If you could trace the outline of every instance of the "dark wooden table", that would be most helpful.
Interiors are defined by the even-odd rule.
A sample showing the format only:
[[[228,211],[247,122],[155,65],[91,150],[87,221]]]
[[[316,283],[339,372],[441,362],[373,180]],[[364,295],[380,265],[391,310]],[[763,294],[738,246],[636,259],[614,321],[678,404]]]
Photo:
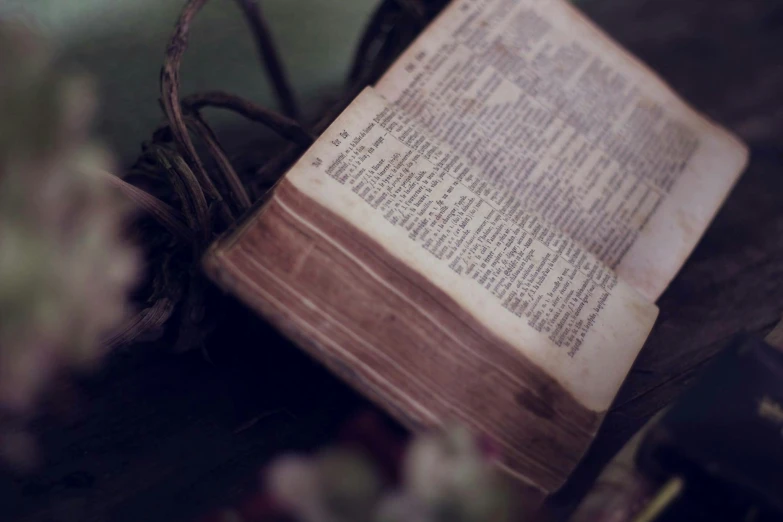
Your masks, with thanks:
[[[136,347],[114,355],[101,373],[82,384],[82,404],[66,420],[44,420],[38,425],[45,465],[38,472],[24,476],[0,471],[0,520],[55,522],[106,520],[117,522],[185,521],[208,509],[235,501],[255,486],[257,470],[273,455],[283,450],[312,448],[326,442],[345,418],[370,406],[233,302],[241,326],[210,347],[210,362],[200,353],[172,354],[163,343]],[[735,131],[751,145],[752,163],[689,261],[660,301],[661,317],[608,417],[597,441],[567,487],[552,502],[565,512],[583,492],[605,461],[656,411],[679,395],[712,357],[738,332],[766,333],[783,311],[783,2],[775,0],[587,0],[583,8],[601,26],[655,69],[698,108]]]

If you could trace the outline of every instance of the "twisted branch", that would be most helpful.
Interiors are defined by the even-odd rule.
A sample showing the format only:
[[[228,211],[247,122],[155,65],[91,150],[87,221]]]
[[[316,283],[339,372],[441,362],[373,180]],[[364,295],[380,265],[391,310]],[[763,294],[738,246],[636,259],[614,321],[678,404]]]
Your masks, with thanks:
[[[196,111],[206,107],[215,107],[230,110],[250,120],[261,123],[277,133],[284,138],[302,146],[310,146],[316,138],[303,128],[298,122],[239,97],[222,91],[209,91],[186,96],[181,102],[183,106]]]
[[[160,331],[173,314],[176,307],[176,302],[170,298],[162,297],[154,301],[153,305],[139,312],[127,322],[123,325],[122,329],[116,331],[108,338],[104,341],[104,345],[108,347],[125,346],[137,340],[142,336],[155,331]]]
[[[210,178],[194,147],[186,128],[179,95],[180,81],[179,76],[181,61],[188,44],[190,25],[195,16],[208,0],[188,0],[176,24],[174,32],[167,47],[163,66],[161,72],[160,82],[162,106],[170,125],[173,137],[182,155],[189,165],[193,166],[193,172],[206,197],[216,202],[224,218],[230,223],[235,219],[233,214]]]
[[[427,23],[427,11],[421,0],[396,0],[394,1],[422,27],[424,27]]]
[[[258,1],[254,0],[236,0],[243,12],[255,39],[259,56],[273,85],[284,114],[294,120],[299,120],[301,115],[289,81],[272,39]]]
[[[118,189],[132,202],[152,217],[177,239],[186,242],[191,242],[193,238],[192,230],[188,228],[184,222],[180,213],[167,204],[143,190],[131,184],[126,182],[117,176],[107,173],[106,178],[109,183]]]
[[[354,83],[367,81],[366,74],[368,69],[372,69],[373,57],[377,55],[377,50],[387,38],[392,26],[389,22],[389,18],[395,16],[397,10],[395,5],[390,2],[382,2],[376,9],[367,25],[354,55],[354,58],[349,76],[349,82]]]
[[[208,152],[212,155],[219,170],[228,189],[228,195],[233,201],[235,208],[241,213],[247,210],[251,204],[250,198],[241,181],[233,168],[224,151],[213,132],[209,127],[201,118],[198,112],[194,112],[192,116],[186,118],[186,123],[189,129],[197,135],[205,145]]]
[[[179,154],[166,147],[158,145],[152,145],[150,151],[154,157],[167,172],[173,188],[182,202],[182,209],[189,227],[200,235],[200,246],[205,246],[212,236],[212,228],[207,201],[198,180],[193,172]]]

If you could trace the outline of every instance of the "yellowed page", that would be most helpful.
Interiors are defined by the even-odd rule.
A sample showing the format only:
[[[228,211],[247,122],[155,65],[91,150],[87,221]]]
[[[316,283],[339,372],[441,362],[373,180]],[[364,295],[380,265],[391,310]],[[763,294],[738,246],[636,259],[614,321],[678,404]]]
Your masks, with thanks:
[[[457,154],[405,123],[406,117],[368,87],[288,172],[286,179],[317,204],[322,205],[379,242],[385,250],[419,272],[510,345],[557,380],[586,407],[599,412],[607,409],[649,332],[658,309],[575,242],[532,213],[512,221],[502,214],[491,201],[475,193],[463,181],[474,172]],[[307,223],[308,228],[318,234],[319,223]]]
[[[422,129],[459,152],[481,174],[465,181],[512,221],[532,210],[580,243],[649,299],[656,300],[687,258],[747,162],[747,150],[739,141],[689,108],[661,80],[603,34],[564,0],[455,0],[394,65],[375,88]]]

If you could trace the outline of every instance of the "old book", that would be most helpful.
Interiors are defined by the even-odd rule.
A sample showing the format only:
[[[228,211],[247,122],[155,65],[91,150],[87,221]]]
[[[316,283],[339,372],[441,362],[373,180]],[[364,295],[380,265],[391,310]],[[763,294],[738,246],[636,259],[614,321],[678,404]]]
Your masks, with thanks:
[[[489,437],[503,453],[499,465],[542,497],[559,488],[585,452],[653,324],[658,310],[654,303],[689,255],[747,162],[747,149],[735,138],[688,107],[660,79],[611,41],[564,0],[456,0],[424,31],[374,88],[366,88],[287,173],[265,205],[209,251],[204,264],[215,281],[250,305],[321,362],[413,430],[456,420]]]

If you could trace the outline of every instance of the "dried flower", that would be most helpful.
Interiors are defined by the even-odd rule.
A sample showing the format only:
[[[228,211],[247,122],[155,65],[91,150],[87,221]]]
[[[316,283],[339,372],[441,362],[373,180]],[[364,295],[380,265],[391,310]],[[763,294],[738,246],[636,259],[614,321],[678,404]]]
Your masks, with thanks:
[[[0,412],[15,416],[28,416],[49,381],[63,371],[88,368],[101,356],[101,339],[126,316],[127,296],[137,271],[138,254],[121,235],[128,216],[127,203],[106,183],[105,172],[109,162],[108,153],[89,140],[89,127],[96,100],[87,78],[63,75],[55,69],[51,55],[34,34],[21,25],[0,21]]]

